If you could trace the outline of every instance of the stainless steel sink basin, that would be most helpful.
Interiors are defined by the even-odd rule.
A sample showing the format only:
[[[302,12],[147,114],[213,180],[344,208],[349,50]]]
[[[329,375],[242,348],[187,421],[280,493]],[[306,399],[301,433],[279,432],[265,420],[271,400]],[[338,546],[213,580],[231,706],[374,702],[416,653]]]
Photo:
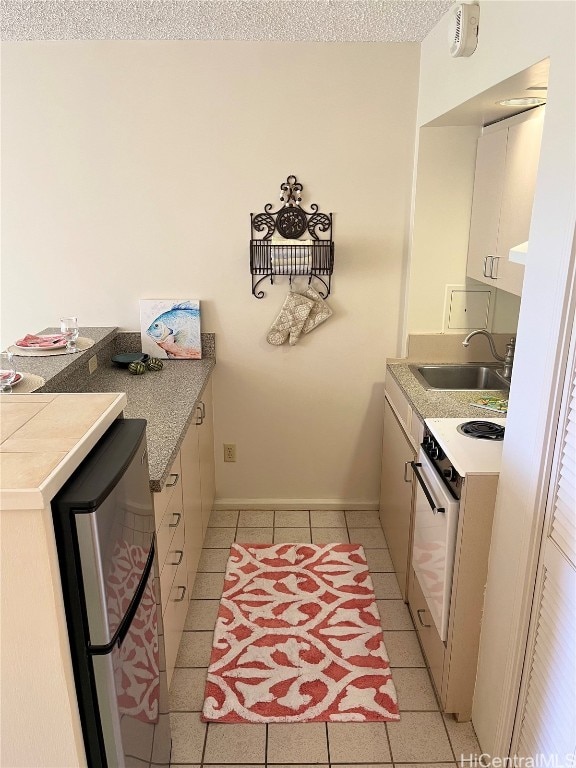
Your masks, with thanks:
[[[486,364],[457,364],[435,365],[424,364],[419,366],[410,364],[409,368],[419,382],[425,389],[444,390],[509,390],[509,382],[496,372],[502,366]]]

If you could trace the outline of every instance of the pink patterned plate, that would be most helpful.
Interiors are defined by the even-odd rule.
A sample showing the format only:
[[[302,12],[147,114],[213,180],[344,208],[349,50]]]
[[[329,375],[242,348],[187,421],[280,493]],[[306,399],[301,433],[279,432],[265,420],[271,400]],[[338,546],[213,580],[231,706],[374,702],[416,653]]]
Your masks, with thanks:
[[[16,347],[23,349],[37,350],[56,349],[60,349],[66,346],[67,342],[65,338],[60,335],[30,335],[19,340],[15,344]]]

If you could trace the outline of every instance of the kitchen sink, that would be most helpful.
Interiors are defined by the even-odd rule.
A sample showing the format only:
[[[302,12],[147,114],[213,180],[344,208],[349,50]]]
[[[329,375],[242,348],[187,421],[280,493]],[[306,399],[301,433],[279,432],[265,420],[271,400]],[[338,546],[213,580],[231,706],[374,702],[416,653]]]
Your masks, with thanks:
[[[460,364],[434,365],[425,364],[421,365],[410,365],[409,368],[419,382],[425,389],[444,390],[509,390],[509,382],[496,372],[502,366],[486,364]]]

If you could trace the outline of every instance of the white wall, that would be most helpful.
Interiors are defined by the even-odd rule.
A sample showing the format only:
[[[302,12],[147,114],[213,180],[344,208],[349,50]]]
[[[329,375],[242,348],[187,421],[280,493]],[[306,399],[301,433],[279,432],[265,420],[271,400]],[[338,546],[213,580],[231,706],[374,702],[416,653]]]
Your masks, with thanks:
[[[416,166],[416,178],[408,290],[407,331],[411,333],[441,332],[443,328],[446,285],[466,285],[466,263],[477,141],[480,130],[475,126],[420,127]]]
[[[77,314],[84,325],[115,325],[137,331],[139,297],[200,298],[204,330],[217,332],[217,364],[214,383],[218,498],[231,500],[334,499],[367,504],[378,498],[382,391],[386,356],[397,354],[403,264],[413,163],[419,48],[416,44],[316,44],[173,41],[4,42],[2,49],[3,232],[2,345],[22,334],[55,323],[62,314]],[[260,301],[251,296],[248,254],[250,214],[278,200],[279,184],[294,173],[305,186],[303,204],[318,203],[321,210],[334,213],[335,267],[330,305],[335,315],[293,348],[269,346],[264,338],[289,289],[285,278]],[[237,443],[238,463],[223,465],[221,443]]]
[[[570,256],[575,224],[576,63],[574,54],[575,4],[571,2],[502,2],[490,0],[481,3],[479,45],[472,58],[452,60],[446,47],[448,20],[446,16],[422,44],[418,117],[418,125],[425,124],[500,81],[550,56],[550,71],[548,99],[530,236],[530,252],[526,269],[518,330],[518,341],[491,550],[473,720],[483,750],[493,755],[505,753],[511,730],[510,713],[523,649],[516,636],[531,601],[530,560],[537,524],[542,515],[546,488],[546,464],[553,438],[553,399],[558,386],[556,373],[564,332]]]

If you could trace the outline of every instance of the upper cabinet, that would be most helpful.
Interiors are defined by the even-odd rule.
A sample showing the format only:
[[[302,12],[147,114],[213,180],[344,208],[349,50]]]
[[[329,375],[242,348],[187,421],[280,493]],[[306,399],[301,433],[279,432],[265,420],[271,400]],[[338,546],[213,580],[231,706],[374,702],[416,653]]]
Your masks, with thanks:
[[[467,275],[474,279],[517,295],[521,295],[524,272],[524,266],[509,259],[510,250],[528,240],[538,165],[545,108],[541,107],[485,128],[478,141],[467,267]]]

